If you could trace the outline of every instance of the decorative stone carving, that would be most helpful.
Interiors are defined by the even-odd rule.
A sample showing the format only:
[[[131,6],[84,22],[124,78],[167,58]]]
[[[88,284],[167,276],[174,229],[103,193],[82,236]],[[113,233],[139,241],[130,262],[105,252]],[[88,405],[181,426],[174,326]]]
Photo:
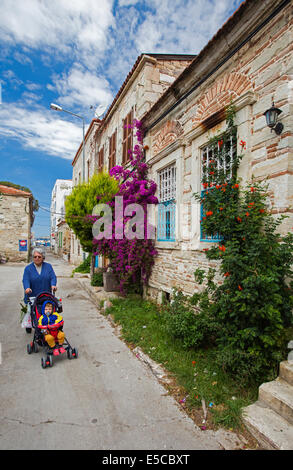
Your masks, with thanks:
[[[166,147],[170,144],[174,142],[177,138],[183,134],[183,129],[181,125],[178,121],[167,121],[167,123],[163,126],[158,135],[155,136],[154,140],[153,149],[153,153],[156,154]]]
[[[216,81],[213,86],[211,86],[199,101],[196,114],[192,121],[193,127],[197,127],[199,125],[210,116],[214,114],[229,105],[231,101],[235,101],[240,96],[248,90],[252,90],[253,85],[249,79],[243,74],[236,72],[225,75],[221,80]]]

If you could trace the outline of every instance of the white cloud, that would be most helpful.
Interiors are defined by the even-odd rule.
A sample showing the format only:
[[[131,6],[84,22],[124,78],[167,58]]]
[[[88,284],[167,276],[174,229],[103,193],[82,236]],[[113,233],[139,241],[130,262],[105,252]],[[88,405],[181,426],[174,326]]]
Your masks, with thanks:
[[[28,109],[16,104],[4,105],[0,106],[0,135],[4,138],[10,138],[20,140],[24,147],[30,148],[49,155],[58,156],[65,159],[73,159],[82,139],[82,126],[60,118],[52,111],[47,110],[37,106],[33,109]]]
[[[120,7],[134,5],[138,3],[139,3],[140,0],[119,0],[119,5]]]
[[[107,102],[109,106],[113,98],[111,89],[119,89],[133,65],[138,55],[143,52],[180,53],[198,53],[237,7],[241,0],[147,0],[143,2],[138,0],[119,0],[118,4],[112,0],[0,0],[0,57],[6,58],[8,69],[4,74],[2,82],[5,87],[7,83],[19,93],[15,99],[20,100],[21,94],[23,99],[21,106],[11,103],[9,110],[3,105],[0,109],[0,134],[23,141],[24,146],[44,151],[49,154],[72,159],[82,139],[81,123],[70,122],[35,103],[38,96],[40,104],[46,92],[45,85],[41,85],[42,96],[38,94],[38,72],[36,68],[31,82],[23,82],[14,74],[12,66],[12,58],[26,67],[30,62],[35,66],[34,60],[37,55],[40,64],[53,70],[57,60],[61,60],[64,65],[63,72],[47,77],[47,88],[51,93],[50,99],[74,112],[88,117],[89,107]],[[19,89],[22,84],[27,90]],[[60,63],[54,70],[60,70]]]
[[[26,106],[30,106],[35,104],[35,103],[40,101],[40,95],[38,94],[27,91],[23,92],[21,97],[22,97],[23,102],[25,102]]]
[[[31,65],[32,63],[32,61],[28,55],[28,54],[20,52],[21,51],[16,51],[13,55],[14,59],[18,62],[24,65],[29,64],[27,65]]]
[[[37,83],[31,82],[30,81],[25,84],[25,87],[31,91],[38,90],[41,88],[41,85]]]
[[[52,91],[57,91],[58,95],[58,101],[62,105],[71,106],[76,106],[82,109],[88,109],[90,105],[95,105],[102,102],[106,102],[110,104],[113,98],[110,89],[109,83],[104,77],[100,77],[96,74],[86,70],[83,70],[80,66],[74,65],[68,74],[62,74],[62,76],[55,76],[53,79],[54,86],[50,85],[47,87]]]
[[[139,27],[134,38],[135,43],[138,49],[143,52],[151,52],[190,53],[195,54],[199,52],[222,25],[226,19],[228,11],[234,11],[239,3],[239,0],[196,0],[173,0],[172,3],[168,0],[148,0],[148,6],[152,8],[147,13],[144,20]]]
[[[0,13],[0,40],[12,44],[19,43],[31,48],[54,48],[65,53],[74,52],[78,55],[92,47],[97,51],[102,51],[106,46],[108,28],[113,24],[113,17],[111,12],[112,0],[42,0],[24,0],[20,1],[10,0],[1,0]]]
[[[23,84],[23,81],[17,77],[17,76],[13,70],[9,69],[3,71],[2,76],[5,80],[4,79],[4,84],[8,84],[14,89],[18,88],[19,86]]]

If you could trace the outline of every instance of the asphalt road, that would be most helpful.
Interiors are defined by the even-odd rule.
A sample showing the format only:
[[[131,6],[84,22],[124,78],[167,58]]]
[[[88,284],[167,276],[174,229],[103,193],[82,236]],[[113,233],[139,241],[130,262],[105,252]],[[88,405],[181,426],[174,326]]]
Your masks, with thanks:
[[[65,334],[72,346],[78,348],[79,355],[78,359],[69,360],[66,355],[55,357],[53,368],[42,369],[41,364],[42,351],[28,355],[25,348],[31,338],[20,325],[20,303],[23,297],[22,278],[24,264],[0,264],[0,293],[1,297],[0,326],[1,357],[0,374],[0,449],[39,449],[112,450],[159,449],[164,450],[195,449],[210,450],[223,448],[214,433],[202,432],[182,411],[171,396],[166,396],[166,391],[157,381],[145,365],[141,363],[123,342],[116,336],[112,327],[80,288],[78,281],[70,277],[72,267],[62,260],[49,255],[46,260],[52,263],[58,278],[58,296],[62,297]]]

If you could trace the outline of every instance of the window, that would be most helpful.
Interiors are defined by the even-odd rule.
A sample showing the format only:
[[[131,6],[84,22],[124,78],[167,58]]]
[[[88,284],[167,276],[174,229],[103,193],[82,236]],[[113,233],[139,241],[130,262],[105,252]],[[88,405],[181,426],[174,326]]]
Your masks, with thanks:
[[[158,216],[158,241],[175,241],[175,226],[176,204],[175,198],[176,198],[176,165],[170,165],[159,172],[158,177],[159,195]]]
[[[123,143],[122,164],[128,163],[129,159],[129,155],[128,150],[132,150],[133,140],[133,131],[131,125],[132,127],[133,116],[133,112],[131,109],[131,111],[126,117],[123,121]]]
[[[87,181],[89,181],[90,177],[90,163],[88,159],[87,161]]]
[[[110,138],[109,149],[109,170],[113,168],[116,164],[116,140],[117,132],[115,131]]]
[[[211,163],[216,164],[215,168],[218,175],[224,176],[226,181],[232,178],[233,164],[236,154],[236,136],[231,132],[225,139],[219,138],[215,144],[203,147],[201,151],[201,177],[205,176],[206,181],[209,183],[213,183],[213,175],[210,174],[210,167]],[[217,233],[209,236],[203,232],[201,227],[200,236],[200,241],[212,242],[219,241],[223,239],[220,234]],[[200,220],[205,216],[203,206],[201,206],[200,215]],[[207,191],[212,190],[211,186],[209,189],[205,189],[201,191],[201,197]]]
[[[104,162],[104,147],[103,147],[99,150],[98,157],[98,172],[101,172],[103,170]]]
[[[209,175],[209,167],[212,161],[216,161],[217,165],[217,172],[222,174],[228,181],[232,176],[232,171],[233,163],[236,152],[236,138],[232,133],[224,140],[219,138],[218,142],[212,146],[207,145],[202,149],[201,168],[201,175],[206,174],[208,183],[213,181],[213,175]]]

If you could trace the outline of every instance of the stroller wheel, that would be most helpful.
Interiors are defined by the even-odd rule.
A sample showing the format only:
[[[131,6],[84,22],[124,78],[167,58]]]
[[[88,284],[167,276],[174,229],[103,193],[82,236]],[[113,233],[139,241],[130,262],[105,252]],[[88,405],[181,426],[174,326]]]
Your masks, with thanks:
[[[69,357],[67,358],[71,360],[73,357],[73,353],[72,355],[73,350],[70,348],[67,349],[67,356]]]
[[[30,343],[28,344],[27,345],[27,353],[30,354],[32,353],[33,348],[31,343]]]
[[[72,356],[76,359],[78,356],[78,349],[77,348],[73,348],[72,351]]]
[[[53,362],[52,355],[48,355],[46,360],[46,364],[50,366],[48,367],[52,367],[53,366]]]
[[[41,365],[44,370],[47,366],[46,365],[46,360],[43,356],[41,359]]]
[[[35,341],[33,344],[33,351],[36,353],[38,353],[39,349],[37,344]]]

